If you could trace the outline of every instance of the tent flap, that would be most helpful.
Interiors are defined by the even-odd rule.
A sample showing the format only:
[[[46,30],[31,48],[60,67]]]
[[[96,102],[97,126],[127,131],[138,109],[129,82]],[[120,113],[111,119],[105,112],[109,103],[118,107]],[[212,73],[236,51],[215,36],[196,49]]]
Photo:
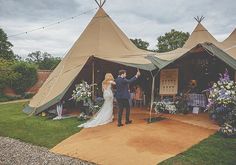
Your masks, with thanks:
[[[204,48],[208,51],[210,52],[217,57],[223,61],[235,70],[236,70],[236,59],[233,58],[233,57],[226,53],[222,50],[213,44],[211,43],[204,43],[202,44],[201,44],[203,48]]]
[[[126,66],[127,66],[140,69],[148,71],[152,71],[158,68],[152,63],[152,62],[148,60],[147,62],[146,57],[147,56],[137,56],[139,57],[123,58],[118,58],[114,59],[104,58],[95,57],[95,59],[97,59],[105,61],[114,63],[119,64]],[[141,62],[140,63],[140,58],[143,61]],[[126,61],[128,62],[123,62]]]
[[[152,55],[148,55],[150,56],[145,57],[152,62],[158,69],[161,69],[173,62],[175,60],[164,60]]]

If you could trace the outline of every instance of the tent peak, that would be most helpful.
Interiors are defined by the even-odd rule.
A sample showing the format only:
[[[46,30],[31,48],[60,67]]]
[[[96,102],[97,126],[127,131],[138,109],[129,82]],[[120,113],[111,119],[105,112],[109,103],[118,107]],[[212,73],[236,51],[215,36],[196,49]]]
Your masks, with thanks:
[[[204,19],[206,17],[202,16],[200,17],[198,16],[193,18],[199,23],[201,23]]]
[[[100,7],[98,8],[102,8],[106,1],[107,0],[95,0],[96,4]]]
[[[236,42],[236,27],[230,34],[223,42],[226,42],[231,41]]]
[[[94,17],[96,18],[99,17],[104,17],[108,16],[108,15],[103,8],[99,8],[97,12]]]

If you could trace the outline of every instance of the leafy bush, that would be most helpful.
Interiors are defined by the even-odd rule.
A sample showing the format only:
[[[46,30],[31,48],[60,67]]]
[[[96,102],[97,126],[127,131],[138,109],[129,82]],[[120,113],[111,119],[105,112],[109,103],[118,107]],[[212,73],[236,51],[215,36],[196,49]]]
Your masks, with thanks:
[[[24,99],[30,99],[31,98],[36,94],[32,93],[24,93],[24,97],[23,95]]]
[[[8,96],[1,94],[0,95],[0,102],[4,102],[16,100],[22,99],[22,97],[17,95],[18,96]]]
[[[12,88],[17,92],[15,93],[21,94],[28,88],[32,86],[36,83],[37,79],[37,70],[35,66],[35,65],[30,64],[25,62],[18,62],[12,66],[12,70],[17,74],[17,76],[16,80],[12,82]]]

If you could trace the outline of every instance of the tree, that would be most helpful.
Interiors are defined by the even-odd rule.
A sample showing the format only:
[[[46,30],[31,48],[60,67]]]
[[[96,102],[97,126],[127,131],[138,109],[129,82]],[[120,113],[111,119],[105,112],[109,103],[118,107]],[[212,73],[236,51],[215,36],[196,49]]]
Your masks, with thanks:
[[[61,59],[62,58],[56,57],[54,57],[50,54],[46,52],[36,51],[34,52],[33,52],[29,54],[28,53],[28,58],[26,58],[26,62],[27,61],[31,63],[35,63],[34,64],[38,65],[38,68],[44,70],[50,70],[55,69],[56,66],[60,63]]]
[[[15,60],[15,56],[11,48],[13,47],[12,43],[8,41],[8,38],[6,33],[0,28],[0,58],[7,60]]]
[[[144,41],[141,39],[130,39],[137,47],[144,50],[148,50],[149,44],[148,42]]]
[[[14,63],[11,61],[6,60],[2,59],[0,59],[0,96],[1,94],[3,89],[11,84],[12,81],[15,81],[18,76],[18,74],[14,72],[11,68],[11,67]]]
[[[157,50],[157,52],[165,52],[169,51],[174,50],[183,46],[186,41],[189,37],[189,33],[187,32],[177,31],[173,29],[169,32],[165,33],[165,35],[163,36],[158,37]]]
[[[12,66],[12,71],[17,75],[15,81],[12,81],[12,88],[19,94],[23,94],[27,88],[31,87],[32,86],[36,83],[37,79],[37,69],[35,65],[31,64],[30,64],[26,62],[21,61],[16,63]]]

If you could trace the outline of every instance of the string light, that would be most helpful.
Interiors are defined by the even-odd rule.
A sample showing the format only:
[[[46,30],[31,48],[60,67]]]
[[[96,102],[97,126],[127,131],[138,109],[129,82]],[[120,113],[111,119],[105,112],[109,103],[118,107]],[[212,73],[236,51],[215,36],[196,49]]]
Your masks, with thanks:
[[[82,13],[78,15],[66,18],[55,22],[41,27],[37,28],[31,30],[18,33],[17,34],[9,35],[8,38],[12,37],[16,37],[17,36],[31,33],[39,30],[43,30],[52,26],[54,26],[67,21],[74,19],[82,15],[84,15],[93,11],[97,9],[98,8],[95,8],[91,9]]]

